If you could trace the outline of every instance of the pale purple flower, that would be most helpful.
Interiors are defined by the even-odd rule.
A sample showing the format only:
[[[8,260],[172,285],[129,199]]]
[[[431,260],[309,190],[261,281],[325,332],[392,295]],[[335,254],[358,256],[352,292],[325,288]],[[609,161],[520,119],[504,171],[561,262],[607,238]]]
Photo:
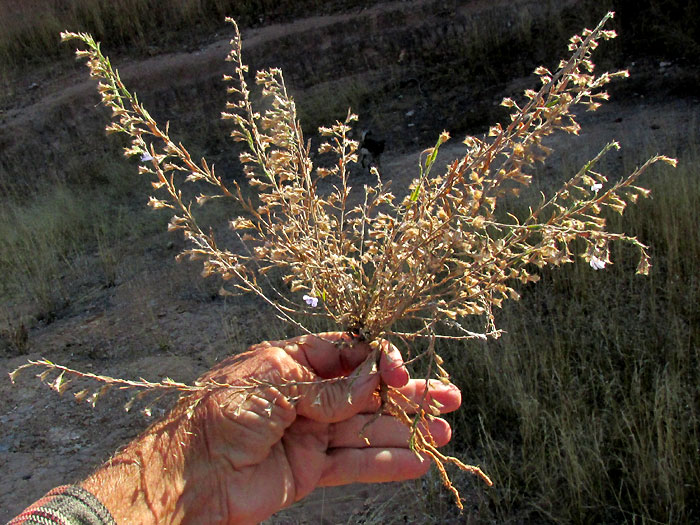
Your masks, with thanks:
[[[602,183],[594,183],[591,187],[591,191],[594,191],[592,192],[597,193],[603,187]]]
[[[140,160],[145,163],[146,162],[152,161],[153,159],[152,155],[148,152],[144,152],[141,157]]]
[[[599,258],[595,256],[592,256],[590,260],[590,266],[595,270],[599,270],[604,269],[606,265],[605,261],[604,261]]]
[[[314,297],[315,296],[304,295],[303,298],[307,305],[308,305],[313,308],[317,307],[318,303],[318,298]]]

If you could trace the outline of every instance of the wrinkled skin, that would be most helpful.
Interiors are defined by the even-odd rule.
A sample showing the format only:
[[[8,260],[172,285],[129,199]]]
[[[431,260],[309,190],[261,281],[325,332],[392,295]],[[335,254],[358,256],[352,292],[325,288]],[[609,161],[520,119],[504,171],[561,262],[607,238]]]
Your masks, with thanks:
[[[381,402],[377,393],[381,380],[416,401],[435,399],[443,413],[457,409],[461,400],[457,387],[431,382],[426,396],[426,381],[410,379],[397,349],[387,343],[373,349],[338,332],[258,344],[243,353],[224,360],[200,379],[235,386],[203,391],[183,401],[162,421],[154,425],[82,484],[103,501],[118,523],[256,523],[308,495],[315,487],[364,482],[383,482],[413,479],[426,473],[431,464],[408,449],[409,429],[390,415],[376,415]],[[448,423],[436,417],[428,427],[438,445],[445,445],[452,435]],[[249,385],[253,382],[260,386],[246,394],[234,385]]]

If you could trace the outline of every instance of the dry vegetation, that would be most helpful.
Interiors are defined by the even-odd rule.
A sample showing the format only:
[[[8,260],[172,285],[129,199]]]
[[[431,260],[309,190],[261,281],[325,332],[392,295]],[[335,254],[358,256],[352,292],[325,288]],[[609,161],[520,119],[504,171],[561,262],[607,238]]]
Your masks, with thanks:
[[[130,53],[149,53],[159,46],[180,46],[193,44],[198,39],[182,41],[178,32],[184,29],[189,38],[198,33],[202,35],[221,27],[221,21],[227,16],[234,16],[244,25],[288,19],[309,11],[338,10],[337,2],[274,0],[183,0],[175,2],[160,2],[156,0],[83,0],[67,3],[55,0],[25,0],[21,2],[3,0],[0,5],[3,16],[0,20],[0,62],[17,67],[67,54],[67,50],[56,45],[58,34],[69,27],[77,31],[89,31],[99,40],[110,46],[130,50]],[[371,2],[356,1],[340,3],[344,9],[365,5]],[[27,13],[41,13],[41,22]]]
[[[465,393],[465,406],[458,416],[453,454],[476,461],[492,476],[496,487],[487,490],[473,489],[470,477],[453,476],[457,487],[467,496],[466,513],[475,521],[515,522],[523,519],[556,523],[692,523],[698,520],[700,475],[697,446],[700,430],[698,306],[700,302],[700,259],[698,163],[698,137],[689,128],[686,143],[668,142],[647,130],[644,151],[620,158],[617,168],[631,174],[642,158],[662,152],[679,158],[680,168],[669,177],[650,176],[651,199],[631,208],[621,220],[614,214],[604,215],[613,231],[626,231],[650,247],[654,265],[648,278],[634,276],[634,254],[622,247],[611,253],[615,264],[598,273],[581,263],[553,271],[537,270],[541,283],[514,290],[523,297],[518,303],[509,302],[496,316],[506,334],[498,341],[485,344],[449,342],[438,343],[445,365]],[[133,240],[146,239],[163,224],[133,213],[133,208],[115,196],[145,185],[126,170],[110,165],[106,184],[77,193],[73,187],[58,186],[32,200],[14,199],[0,211],[0,234],[6,243],[0,256],[4,318],[3,335],[11,354],[24,353],[31,344],[30,332],[38,317],[47,321],[59,315],[71,296],[62,274],[85,271],[84,252],[96,253],[101,268],[100,279],[107,286],[114,284],[119,257],[114,248],[127,235]],[[429,482],[424,493],[425,521],[445,522],[457,516],[444,498]],[[92,218],[107,209],[113,219],[97,225]],[[373,517],[379,522],[390,522],[388,516]],[[35,307],[18,306],[33,300]],[[33,311],[28,318],[15,313]],[[581,166],[578,157],[569,164]]]

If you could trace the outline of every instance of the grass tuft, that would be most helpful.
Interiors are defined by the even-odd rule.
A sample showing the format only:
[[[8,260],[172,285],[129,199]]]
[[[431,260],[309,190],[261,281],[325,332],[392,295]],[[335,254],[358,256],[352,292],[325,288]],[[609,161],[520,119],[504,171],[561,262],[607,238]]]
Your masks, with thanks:
[[[446,361],[455,372],[453,379],[464,392],[464,409],[454,431],[460,442],[458,454],[482,457],[484,470],[492,474],[495,486],[478,496],[488,503],[480,508],[481,522],[506,522],[526,518],[539,523],[693,523],[700,515],[700,465],[697,461],[697,444],[700,433],[700,329],[699,233],[700,185],[697,169],[698,145],[682,157],[673,177],[651,182],[652,198],[629,211],[621,226],[653,246],[655,264],[648,279],[633,275],[623,262],[598,273],[581,264],[543,272],[539,286],[523,288],[521,302],[507,304],[496,317],[506,333],[499,341],[453,347]],[[614,261],[624,261],[624,254],[615,254]]]

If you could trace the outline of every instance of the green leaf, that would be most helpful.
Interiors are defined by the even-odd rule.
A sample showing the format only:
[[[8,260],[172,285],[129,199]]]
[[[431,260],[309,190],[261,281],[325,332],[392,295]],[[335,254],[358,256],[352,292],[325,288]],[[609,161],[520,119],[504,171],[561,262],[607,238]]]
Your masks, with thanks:
[[[416,187],[411,194],[410,199],[411,202],[416,202],[420,193],[420,182]]]
[[[419,162],[420,172],[419,182],[411,194],[410,199],[411,202],[416,202],[419,196],[421,187],[424,180],[428,175],[437,157],[440,146],[449,139],[449,135],[444,131],[439,137],[436,145],[432,148],[426,159],[424,167],[422,162]]]

